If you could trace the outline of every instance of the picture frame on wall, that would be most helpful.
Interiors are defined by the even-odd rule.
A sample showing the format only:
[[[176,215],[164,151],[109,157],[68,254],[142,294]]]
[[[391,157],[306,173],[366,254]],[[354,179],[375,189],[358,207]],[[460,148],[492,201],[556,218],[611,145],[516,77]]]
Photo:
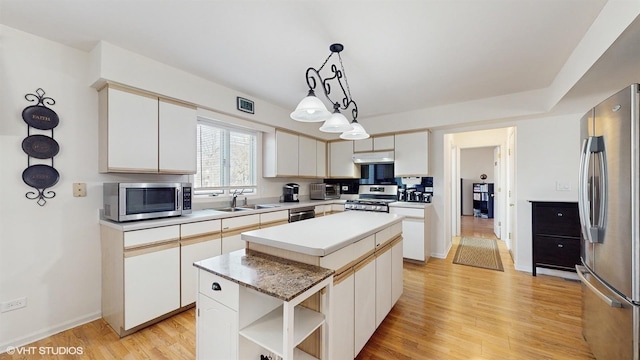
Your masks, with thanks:
[[[254,101],[241,97],[237,97],[237,108],[238,110],[252,114],[254,114]]]

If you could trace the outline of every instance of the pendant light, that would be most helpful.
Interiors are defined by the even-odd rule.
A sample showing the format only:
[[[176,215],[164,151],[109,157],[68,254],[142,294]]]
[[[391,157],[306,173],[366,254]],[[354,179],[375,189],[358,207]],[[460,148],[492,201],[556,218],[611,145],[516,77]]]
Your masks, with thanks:
[[[369,137],[365,130],[357,121],[358,110],[357,105],[351,96],[349,86],[340,53],[344,48],[342,44],[336,43],[329,47],[331,52],[319,69],[309,67],[306,72],[306,81],[309,88],[308,94],[298,105],[294,111],[290,115],[293,120],[304,122],[316,122],[325,121],[319,130],[325,132],[338,133],[342,133],[340,137],[344,139],[364,139]],[[318,84],[322,87],[325,96],[334,107],[334,112],[330,113],[319,98],[315,96],[314,90]],[[339,59],[340,69],[334,64],[330,65],[331,76],[323,78],[320,73],[323,69],[329,60],[336,53]],[[340,102],[333,101],[330,96],[332,88],[332,83],[337,88],[341,89],[343,97]],[[352,119],[351,123],[339,110],[351,109]],[[344,85],[342,80],[344,77]]]
[[[347,131],[341,134],[340,137],[341,139],[350,140],[360,140],[369,138],[370,136],[365,130],[357,121],[358,120],[353,120],[351,124],[350,125],[352,126],[352,130]]]

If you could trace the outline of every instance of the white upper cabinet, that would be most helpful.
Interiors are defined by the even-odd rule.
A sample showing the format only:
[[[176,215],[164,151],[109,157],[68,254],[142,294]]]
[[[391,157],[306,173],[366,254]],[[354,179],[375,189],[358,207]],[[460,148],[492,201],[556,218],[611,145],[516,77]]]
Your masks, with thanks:
[[[317,149],[316,144],[316,140],[305,136],[298,136],[298,150],[299,154],[298,161],[298,175],[302,177],[316,177],[316,153]]]
[[[196,172],[196,145],[195,141],[197,120],[196,109],[186,105],[165,101],[148,94],[110,85],[99,92],[99,172],[192,174]]]
[[[400,134],[395,134],[395,161],[394,165],[395,177],[414,176],[429,176],[429,131]]]
[[[191,174],[196,173],[197,146],[197,114],[195,108],[167,100],[159,99],[158,128],[159,152],[158,154],[159,172],[164,173]]]
[[[354,152],[366,152],[375,151],[394,150],[394,135],[388,135],[386,136],[376,136],[365,139],[354,141]]]
[[[373,137],[368,137],[370,138],[354,141],[354,152],[364,152],[373,151]]]
[[[379,136],[373,137],[373,150],[376,151],[390,150],[394,150],[395,140],[394,136],[393,135],[390,135],[386,136]]]
[[[323,178],[327,177],[327,165],[326,167],[327,161],[327,143],[323,141],[316,140],[316,176],[319,178]]]
[[[330,172],[329,174],[331,178],[360,178],[360,167],[353,163],[354,141],[334,141],[329,144],[330,154]]]
[[[322,178],[326,176],[326,143],[310,137],[299,135],[285,131],[277,130],[273,133],[265,133],[263,136],[263,177],[301,177],[314,178],[318,177]]]

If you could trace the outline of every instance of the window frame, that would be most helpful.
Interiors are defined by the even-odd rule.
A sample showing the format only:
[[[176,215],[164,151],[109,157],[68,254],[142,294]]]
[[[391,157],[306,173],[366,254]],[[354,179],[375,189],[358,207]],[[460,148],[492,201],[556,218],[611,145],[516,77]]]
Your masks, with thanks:
[[[258,192],[258,178],[259,166],[258,161],[259,131],[215,120],[199,117],[197,121],[197,126],[209,126],[217,129],[223,131],[224,136],[222,154],[222,185],[203,188],[202,187],[196,188],[195,186],[198,173],[193,175],[194,195],[200,197],[230,196],[234,193],[240,193],[244,195],[256,195]],[[231,157],[231,133],[238,133],[252,136],[253,143],[249,161],[252,174],[251,179],[252,185],[246,185],[242,186],[234,185],[230,185],[231,177],[231,164],[233,160]],[[197,138],[196,149],[201,138]],[[201,158],[200,154],[196,155]]]

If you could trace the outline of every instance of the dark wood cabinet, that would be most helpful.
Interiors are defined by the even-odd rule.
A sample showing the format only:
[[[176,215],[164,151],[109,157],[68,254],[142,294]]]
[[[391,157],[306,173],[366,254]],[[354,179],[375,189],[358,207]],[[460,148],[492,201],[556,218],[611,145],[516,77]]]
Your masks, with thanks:
[[[533,265],[532,274],[536,277],[536,267],[541,267],[575,272],[575,265],[580,263],[580,248],[581,234],[577,202],[540,202],[534,201],[532,205],[532,227]]]

